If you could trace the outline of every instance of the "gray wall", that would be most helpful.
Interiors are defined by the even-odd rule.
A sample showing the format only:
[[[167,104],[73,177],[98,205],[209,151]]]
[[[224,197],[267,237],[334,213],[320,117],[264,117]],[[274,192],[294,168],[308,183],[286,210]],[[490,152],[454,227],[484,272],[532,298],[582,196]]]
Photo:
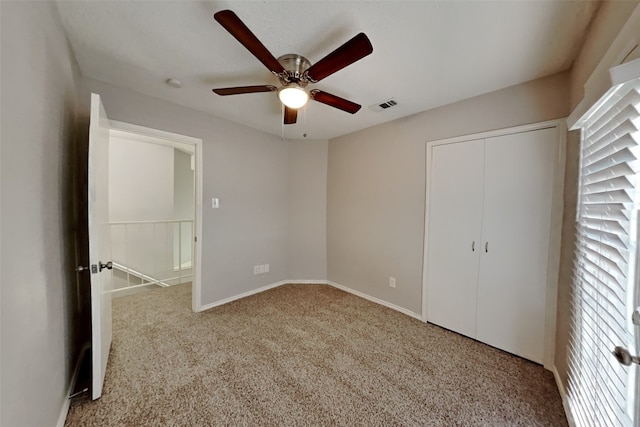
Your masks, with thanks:
[[[289,268],[288,279],[295,280],[299,279],[308,280],[326,280],[327,276],[326,267],[327,252],[326,245],[327,167],[328,141],[317,141],[297,140],[289,143]]]
[[[570,105],[572,111],[580,101],[584,94],[583,87],[586,82],[633,11],[639,4],[639,0],[632,0],[618,1],[603,1],[589,27],[589,31],[584,40],[579,54],[572,66],[570,83],[571,91],[571,100]]]
[[[94,80],[82,79],[81,103],[85,116],[88,111],[89,96],[92,91],[101,95],[104,106],[110,119],[203,139],[203,235],[198,238],[202,247],[202,304],[204,305],[286,279],[288,271],[288,165],[288,143],[274,136],[194,110]],[[270,263],[270,273],[253,275],[253,265]],[[220,198],[220,209],[211,209],[211,197]]]
[[[417,313],[421,314],[421,299],[425,196],[425,155],[426,141],[509,127],[564,117],[568,114],[569,85],[567,73],[561,73],[431,110],[331,140],[329,146],[327,224],[328,280],[335,282]],[[396,278],[398,286],[394,289],[388,286],[389,275]]]
[[[1,201],[2,205],[1,232],[2,267],[1,274],[1,408],[0,425],[5,426],[36,427],[56,425],[66,394],[77,351],[74,327],[77,321],[73,242],[73,212],[72,183],[75,122],[75,66],[53,2],[0,2],[2,67],[1,84]]]

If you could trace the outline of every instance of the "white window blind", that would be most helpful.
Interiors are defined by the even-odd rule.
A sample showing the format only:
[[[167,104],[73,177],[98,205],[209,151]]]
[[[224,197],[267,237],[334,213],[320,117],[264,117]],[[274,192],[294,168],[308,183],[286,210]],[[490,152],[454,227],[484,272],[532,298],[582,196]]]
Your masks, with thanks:
[[[611,353],[616,346],[624,346],[634,352],[636,347],[631,320],[635,296],[638,230],[638,211],[640,200],[640,79],[634,79],[612,90],[583,118],[579,192],[577,237],[572,295],[572,318],[568,356],[568,401],[577,426],[632,426],[640,421],[634,418],[636,393],[635,386],[636,367],[620,365]]]

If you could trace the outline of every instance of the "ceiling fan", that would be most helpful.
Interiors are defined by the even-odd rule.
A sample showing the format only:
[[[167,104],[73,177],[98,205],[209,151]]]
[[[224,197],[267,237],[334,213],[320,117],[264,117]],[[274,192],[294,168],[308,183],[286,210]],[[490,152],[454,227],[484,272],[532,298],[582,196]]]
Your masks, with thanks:
[[[278,92],[279,99],[284,105],[284,124],[296,124],[298,108],[304,107],[309,99],[325,104],[352,114],[356,113],[362,106],[335,95],[317,89],[313,89],[307,92],[304,88],[310,83],[316,83],[336,72],[372,53],[373,49],[368,37],[362,32],[357,35],[313,65],[307,58],[297,54],[285,54],[276,59],[232,10],[224,10],[215,13],[214,18],[219,23],[280,80],[282,86],[278,87],[271,85],[260,85],[233,87],[213,89],[215,93],[222,96],[266,92]]]

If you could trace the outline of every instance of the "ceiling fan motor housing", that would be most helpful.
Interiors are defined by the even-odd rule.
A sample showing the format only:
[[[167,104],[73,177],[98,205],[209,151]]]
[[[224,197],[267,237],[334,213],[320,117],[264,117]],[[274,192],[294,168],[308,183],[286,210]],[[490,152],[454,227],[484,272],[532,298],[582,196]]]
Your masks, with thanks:
[[[285,69],[285,73],[276,74],[279,78],[282,84],[285,85],[292,83],[296,83],[302,87],[304,87],[308,84],[308,80],[304,76],[304,72],[311,66],[311,62],[306,58],[297,54],[286,54],[279,57],[277,60],[283,67]]]

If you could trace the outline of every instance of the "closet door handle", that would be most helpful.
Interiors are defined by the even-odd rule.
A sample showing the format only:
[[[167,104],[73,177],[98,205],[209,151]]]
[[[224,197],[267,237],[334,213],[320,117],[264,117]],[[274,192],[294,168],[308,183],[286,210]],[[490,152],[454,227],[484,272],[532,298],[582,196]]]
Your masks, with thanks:
[[[472,247],[471,245],[472,249],[472,252],[475,252],[475,241],[472,241]]]
[[[488,253],[488,242],[485,242],[485,253]]]

